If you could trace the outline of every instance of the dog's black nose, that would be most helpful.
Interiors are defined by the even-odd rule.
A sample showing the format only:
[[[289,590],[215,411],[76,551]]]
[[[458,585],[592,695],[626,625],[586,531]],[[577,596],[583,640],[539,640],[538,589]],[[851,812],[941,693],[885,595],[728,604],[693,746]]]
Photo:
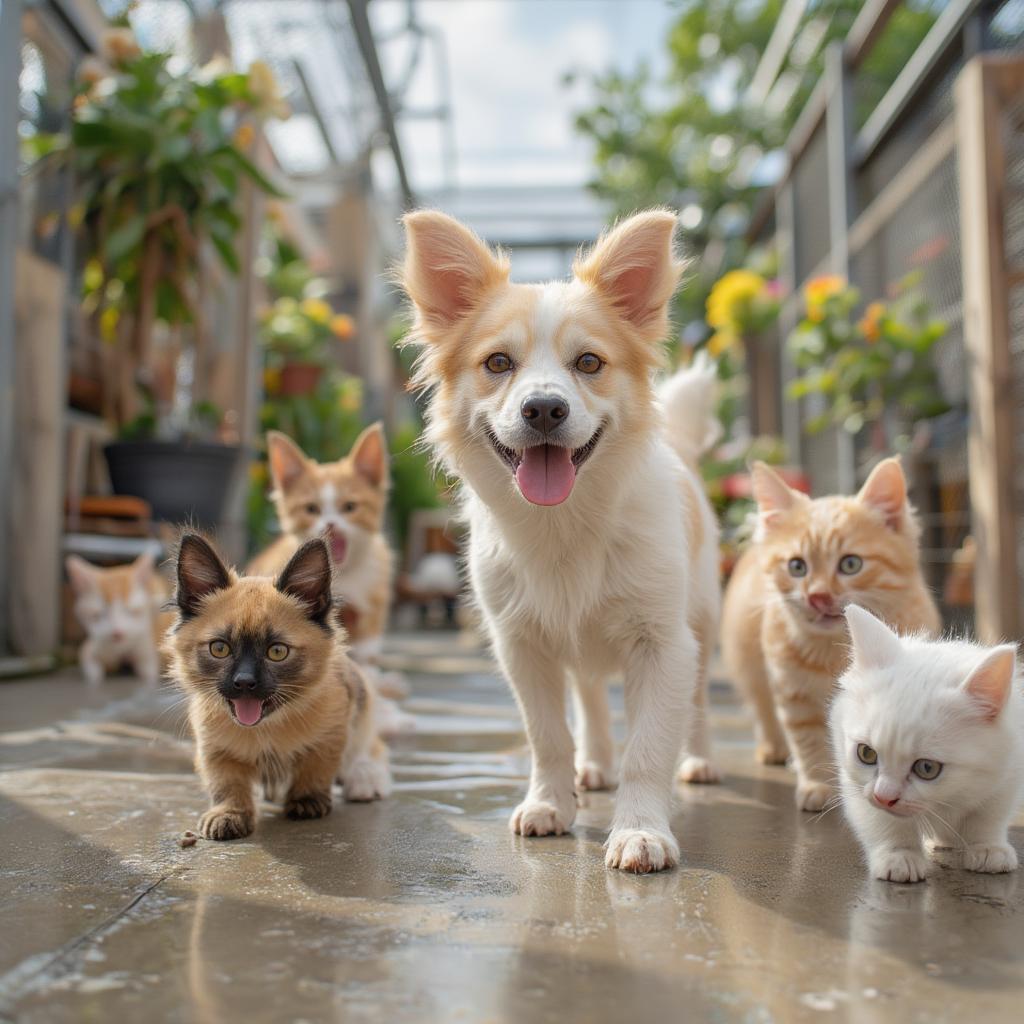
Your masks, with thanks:
[[[569,407],[567,402],[559,396],[541,395],[536,395],[526,398],[521,407],[521,414],[525,422],[532,428],[545,435],[557,428],[569,416]]]

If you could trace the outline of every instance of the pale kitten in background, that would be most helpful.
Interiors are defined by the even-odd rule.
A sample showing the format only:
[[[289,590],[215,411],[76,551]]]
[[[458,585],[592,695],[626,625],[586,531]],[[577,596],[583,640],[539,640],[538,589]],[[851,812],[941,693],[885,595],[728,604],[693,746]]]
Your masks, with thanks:
[[[167,596],[167,587],[156,571],[153,553],[144,553],[128,566],[98,567],[75,555],[67,556],[66,567],[75,596],[75,612],[87,635],[79,650],[79,663],[87,682],[98,686],[108,672],[115,672],[127,665],[145,683],[154,687],[160,679],[161,664],[158,646],[163,629],[171,620],[168,613],[161,614],[160,608]]]
[[[987,648],[965,641],[901,637],[868,612],[854,605],[845,611],[854,650],[851,664],[840,680],[838,693],[830,712],[831,740],[839,768],[844,811],[865,851],[872,876],[895,882],[918,882],[933,872],[935,859],[975,872],[996,873],[1012,871],[1018,866],[1018,855],[1008,841],[1008,828],[1024,794],[1024,700],[1014,644]]]

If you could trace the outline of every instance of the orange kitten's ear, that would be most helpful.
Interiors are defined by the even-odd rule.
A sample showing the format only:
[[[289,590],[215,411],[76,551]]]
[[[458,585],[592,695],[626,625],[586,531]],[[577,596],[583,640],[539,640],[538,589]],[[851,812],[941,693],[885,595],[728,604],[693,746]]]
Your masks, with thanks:
[[[267,435],[267,446],[271,474],[276,488],[280,490],[286,490],[298,479],[305,474],[309,461],[299,446],[288,436],[278,431],[270,431]]]
[[[974,669],[963,684],[963,688],[983,712],[987,720],[994,721],[1000,714],[1007,701],[1016,673],[1016,647],[1010,643],[991,650],[978,667]]]
[[[358,472],[377,488],[388,482],[388,452],[382,423],[376,422],[362,432],[353,445],[350,456]]]
[[[66,570],[73,589],[79,593],[88,592],[96,586],[99,569],[77,555],[68,555],[65,561]]]
[[[478,236],[455,219],[436,211],[415,211],[403,218],[407,241],[407,252],[401,271],[402,284],[424,322],[429,326],[440,328],[451,326],[474,309],[488,289],[508,281],[509,267],[507,260],[495,255]]]
[[[183,617],[190,618],[199,612],[202,602],[207,596],[231,585],[229,572],[208,542],[197,534],[184,534],[179,545],[177,568],[177,586],[175,600]]]
[[[683,268],[674,251],[673,240],[676,224],[676,216],[666,210],[654,210],[638,214],[620,223],[600,239],[585,259],[577,260],[573,269],[577,279],[591,286],[607,297],[630,324],[652,335],[652,340],[660,340],[667,328],[667,305],[677,287]]]
[[[763,529],[770,529],[803,497],[788,486],[781,476],[763,462],[755,461],[751,466],[751,476],[753,496],[758,506],[760,525]]]
[[[898,635],[879,619],[869,612],[857,605],[849,605],[844,612],[851,638],[854,664],[859,669],[874,669],[887,667],[897,661],[902,649]]]
[[[147,550],[137,557],[132,565],[133,572],[136,582],[141,583],[145,583],[152,577],[155,570],[155,556],[153,550]]]
[[[881,511],[885,516],[887,525],[896,530],[902,523],[906,507],[907,494],[905,477],[898,457],[892,457],[882,461],[873,469],[857,496],[859,501]]]
[[[327,547],[322,539],[316,538],[304,543],[289,561],[277,580],[276,586],[278,590],[297,599],[305,606],[307,613],[312,620],[321,624],[325,623],[332,605],[332,573],[330,557]]]

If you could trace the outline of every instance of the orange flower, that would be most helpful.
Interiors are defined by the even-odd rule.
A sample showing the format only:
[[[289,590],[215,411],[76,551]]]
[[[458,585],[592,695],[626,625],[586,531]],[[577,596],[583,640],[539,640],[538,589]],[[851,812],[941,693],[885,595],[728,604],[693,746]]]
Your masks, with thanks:
[[[341,340],[349,340],[356,334],[356,325],[354,319],[348,314],[341,313],[332,317],[330,321],[330,329],[333,334]]]
[[[868,343],[873,344],[879,340],[881,332],[881,321],[885,311],[884,304],[876,301],[868,305],[863,316],[858,325]]]
[[[825,305],[829,299],[843,291],[846,286],[846,281],[839,275],[825,275],[811,280],[805,285],[804,294],[808,318],[815,322],[821,322],[825,315]]]

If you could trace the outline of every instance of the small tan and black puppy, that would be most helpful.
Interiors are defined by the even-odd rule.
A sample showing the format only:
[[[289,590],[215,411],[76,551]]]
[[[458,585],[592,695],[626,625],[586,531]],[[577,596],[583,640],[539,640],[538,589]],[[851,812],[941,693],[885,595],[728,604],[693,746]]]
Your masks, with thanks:
[[[331,560],[325,543],[317,538],[303,544],[276,578],[241,576],[227,568],[210,545],[195,533],[182,537],[177,560],[177,623],[168,633],[165,643],[175,681],[189,694],[189,717],[197,745],[197,767],[213,802],[199,822],[199,832],[207,839],[227,840],[251,835],[255,827],[257,782],[268,792],[284,792],[284,813],[291,819],[319,818],[331,812],[331,784],[340,776],[346,801],[367,801],[385,796],[391,786],[386,749],[373,726],[372,693],[346,652],[341,632],[333,623],[331,591]]]

